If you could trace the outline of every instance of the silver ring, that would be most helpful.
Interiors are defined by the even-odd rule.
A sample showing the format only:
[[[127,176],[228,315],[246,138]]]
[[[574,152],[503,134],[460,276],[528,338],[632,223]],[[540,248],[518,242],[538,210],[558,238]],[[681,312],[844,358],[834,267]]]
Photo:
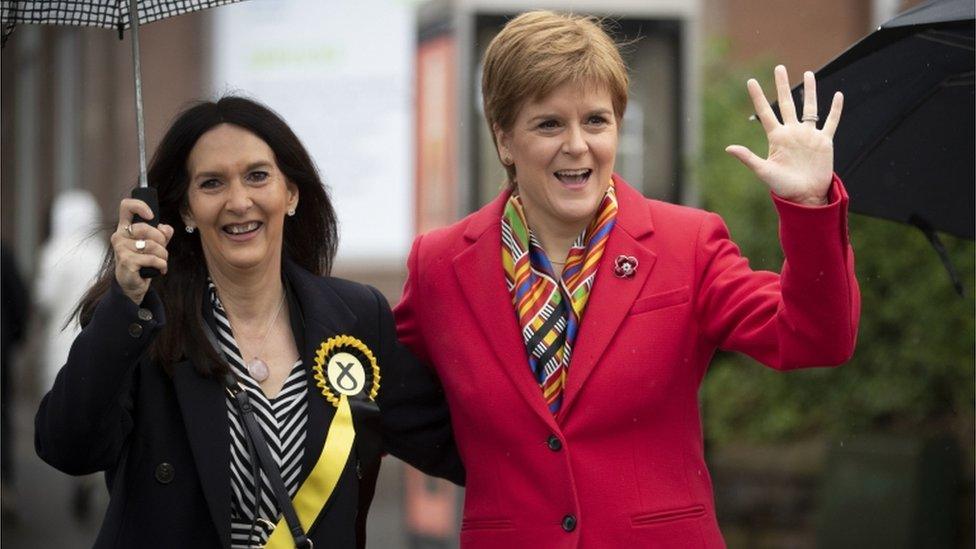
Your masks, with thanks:
[[[146,249],[147,245],[147,241],[143,239],[139,239],[135,241],[135,249],[140,252],[142,252]]]
[[[801,119],[804,122],[812,122],[816,123],[820,121],[818,115],[814,114],[804,114]]]
[[[123,228],[127,234],[131,237],[133,237],[134,236],[130,224],[126,224]]]

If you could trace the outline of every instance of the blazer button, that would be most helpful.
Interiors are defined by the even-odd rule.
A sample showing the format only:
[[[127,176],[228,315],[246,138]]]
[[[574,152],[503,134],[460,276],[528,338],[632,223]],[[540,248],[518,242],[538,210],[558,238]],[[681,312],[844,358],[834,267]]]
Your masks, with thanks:
[[[140,308],[137,313],[138,318],[143,321],[149,321],[153,319],[153,314],[149,309],[145,308]]]
[[[175,473],[175,469],[169,462],[162,462],[155,468],[155,479],[162,484],[169,484],[174,479]]]
[[[562,446],[561,440],[555,435],[550,435],[547,440],[547,444],[549,449],[555,452],[561,450]]]
[[[561,525],[565,532],[571,532],[575,529],[577,524],[577,518],[573,515],[570,514],[563,517]]]
[[[138,338],[142,335],[143,331],[143,326],[138,323],[133,323],[129,325],[128,330],[129,335],[134,338]]]

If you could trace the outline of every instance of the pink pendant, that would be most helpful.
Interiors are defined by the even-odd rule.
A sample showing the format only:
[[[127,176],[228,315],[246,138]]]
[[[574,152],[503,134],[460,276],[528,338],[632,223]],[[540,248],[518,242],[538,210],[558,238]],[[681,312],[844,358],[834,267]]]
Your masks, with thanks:
[[[257,357],[246,363],[246,367],[251,377],[259,383],[265,381],[269,376],[269,370],[268,366],[264,361]]]

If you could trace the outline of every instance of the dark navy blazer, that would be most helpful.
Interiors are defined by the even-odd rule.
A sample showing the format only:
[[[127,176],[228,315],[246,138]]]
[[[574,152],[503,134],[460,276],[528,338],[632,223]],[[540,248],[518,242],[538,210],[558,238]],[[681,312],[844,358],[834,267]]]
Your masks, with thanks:
[[[230,547],[230,435],[224,389],[216,379],[200,376],[189,360],[172,365],[172,376],[143,356],[151,341],[165,321],[162,303],[153,291],[148,292],[140,308],[127,298],[114,283],[73,345],[68,359],[37,412],[35,446],[39,456],[57,469],[76,476],[105,470],[111,501],[94,547]],[[340,548],[365,547],[365,522],[384,450],[425,471],[464,484],[464,471],[457,454],[443,393],[435,376],[397,343],[392,317],[386,300],[373,288],[340,279],[316,276],[285,260],[283,270],[291,305],[293,330],[304,364],[312,366],[317,347],[333,335],[352,335],[366,344],[375,354],[381,370],[381,386],[377,400],[381,413],[355,412],[356,443],[335,490],[309,534],[317,547]],[[302,475],[304,479],[319,456],[335,409],[322,395],[309,372],[307,437]]]

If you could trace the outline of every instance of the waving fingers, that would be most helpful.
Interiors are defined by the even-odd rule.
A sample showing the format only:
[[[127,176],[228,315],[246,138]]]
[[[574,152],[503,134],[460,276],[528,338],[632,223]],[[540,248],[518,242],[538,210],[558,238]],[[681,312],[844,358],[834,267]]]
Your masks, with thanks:
[[[786,68],[782,65],[778,65],[774,70],[774,76],[777,92],[778,101],[780,109],[780,114],[784,124],[797,123],[796,107],[792,97],[788,74]]]
[[[803,78],[803,98],[802,115],[801,119],[804,124],[810,124],[815,127],[818,121],[818,107],[816,91],[816,82],[814,74],[810,71],[805,71]]]
[[[737,159],[753,172],[758,173],[761,171],[761,166],[764,160],[746,147],[741,145],[731,145],[726,147],[725,151]]]
[[[747,80],[747,89],[757,116],[767,134],[777,127],[779,123],[758,81],[754,79]]]
[[[839,91],[834,94],[831,105],[830,111],[827,117],[822,130],[827,136],[828,138],[832,139],[839,123],[843,106],[843,94]]]
[[[833,164],[833,148],[830,143],[839,120],[843,100],[839,94],[835,95],[830,111],[824,120],[823,130],[818,129],[817,81],[814,73],[808,71],[803,74],[802,113],[799,121],[797,109],[789,83],[789,76],[785,66],[779,65],[774,68],[774,77],[782,124],[775,116],[758,82],[750,78],[747,87],[757,116],[762,123],[767,137],[768,153],[764,159],[743,146],[733,144],[725,150],[750,169],[779,197],[805,204],[822,204],[831,180],[830,174]]]

